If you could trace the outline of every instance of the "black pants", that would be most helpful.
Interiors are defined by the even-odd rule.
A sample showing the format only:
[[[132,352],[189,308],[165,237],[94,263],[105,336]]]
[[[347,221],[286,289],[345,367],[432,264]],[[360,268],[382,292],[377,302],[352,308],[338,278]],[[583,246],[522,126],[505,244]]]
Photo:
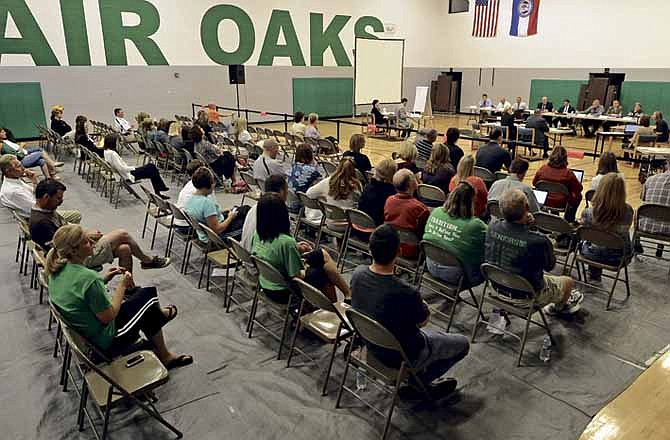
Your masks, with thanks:
[[[141,166],[135,168],[131,173],[135,179],[135,180],[150,179],[151,181],[154,192],[158,193],[170,190],[165,184],[156,166],[152,163],[148,163],[148,164]]]
[[[585,137],[593,137],[600,126],[602,122],[595,120],[583,120],[582,123],[583,128]]]
[[[127,291],[115,321],[116,329],[117,332],[111,346],[106,352],[112,354],[122,352],[124,348],[138,340],[140,330],[148,340],[155,336],[168,321],[161,309],[159,304],[156,287],[136,287]]]
[[[209,163],[210,166],[218,176],[223,176],[228,179],[232,177],[234,173],[235,169],[235,160],[233,155],[229,152],[225,151],[214,161]]]

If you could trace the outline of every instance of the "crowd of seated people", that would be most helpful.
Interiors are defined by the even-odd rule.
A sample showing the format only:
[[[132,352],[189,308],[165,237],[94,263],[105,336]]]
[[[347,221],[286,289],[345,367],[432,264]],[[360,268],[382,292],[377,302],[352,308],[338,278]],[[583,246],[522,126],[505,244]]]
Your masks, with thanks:
[[[333,302],[343,298],[358,310],[381,322],[399,339],[410,360],[419,366],[431,393],[439,398],[456,390],[456,379],[438,380],[470,352],[467,337],[426,328],[431,314],[419,291],[396,276],[394,269],[398,257],[417,258],[420,248],[414,243],[402,243],[400,231],[408,231],[458,257],[465,271],[427,259],[426,268],[431,275],[453,285],[463,276],[463,288],[479,286],[485,281],[480,266],[487,261],[528,280],[538,294],[537,302],[550,315],[563,316],[577,312],[583,299],[570,277],[549,274],[556,264],[551,240],[533,228],[533,214],[541,209],[532,188],[524,182],[530,164],[520,157],[513,160],[502,144],[502,132],[494,130],[487,145],[481,147],[474,157],[458,147],[459,129],[448,129],[443,143],[437,143],[438,132],[428,132],[426,141],[401,143],[399,157],[381,159],[374,168],[363,150],[367,138],[358,134],[351,136],[348,149],[332,174],[324,178],[309,144],[297,144],[294,160],[279,161],[279,146],[274,139],[263,140],[263,154],[253,162],[252,172],[264,191],[258,203],[243,213],[236,209],[223,210],[214,194],[216,177],[209,171],[222,156],[218,146],[206,140],[206,127],[215,124],[209,111],[203,111],[192,128],[162,119],[153,135],[174,143],[180,137],[180,149],[189,141],[208,163],[195,160],[185,166],[189,179],[180,191],[177,206],[222,237],[241,235],[241,244],[257,257],[273,265],[287,280],[288,289],[260,277],[259,284],[270,299],[290,306],[295,315],[300,297],[291,280],[300,278],[321,291]],[[169,266],[171,259],[147,256],[134,238],[122,229],[104,234],[77,226],[82,215],[60,210],[66,187],[54,179],[40,181],[13,156],[2,156],[0,166],[5,178],[0,193],[0,202],[29,218],[33,240],[49,251],[47,266],[53,303],[73,325],[103,349],[114,352],[131,343],[141,331],[152,343],[159,357],[168,368],[191,364],[193,357],[168,351],[161,328],[177,315],[176,306],[161,307],[156,288],[135,287],[132,276],[133,256],[141,261],[143,270]],[[289,212],[289,190],[346,209],[355,208],[369,214],[378,228],[366,231],[373,264],[357,267],[349,284],[342,277],[331,254],[319,246],[296,240],[292,233]],[[581,253],[604,265],[631,258],[634,246],[628,234],[633,214],[626,202],[625,181],[611,152],[601,156],[597,175],[590,184],[596,190],[591,206],[583,211],[578,223],[615,233],[627,244],[621,253],[583,242]],[[574,223],[584,189],[568,166],[567,150],[557,145],[532,180],[565,184],[570,194],[563,198],[551,193],[544,204],[549,208],[567,206],[565,218]],[[104,159],[135,179],[150,178],[157,194],[167,189],[156,166],[128,167],[115,149],[118,134],[105,137]],[[643,190],[643,201],[670,205],[669,172],[648,178]],[[431,210],[416,195],[420,183],[436,186],[445,192],[447,201]],[[292,130],[318,139],[317,116],[311,114],[305,127],[304,114],[297,112]],[[493,172],[509,169],[509,175],[488,187],[475,173],[475,164]],[[399,366],[399,357],[381,347],[369,346],[370,351],[388,366]],[[524,293],[496,285],[496,294],[512,302],[528,300]],[[487,205],[491,201],[498,202],[502,217],[488,221]],[[235,135],[239,140],[249,135],[243,118],[234,122]],[[117,276],[120,280],[111,298],[104,295],[105,284]],[[641,222],[642,229],[667,233],[668,226]],[[601,272],[593,266],[589,270],[590,282],[600,282]],[[346,223],[327,221],[327,227],[343,232]],[[119,265],[98,273],[94,271],[117,258]],[[230,178],[236,173],[235,159],[231,154],[232,168],[221,174]],[[77,132],[86,137],[85,120],[77,120]],[[322,212],[306,210],[306,217],[318,221]],[[418,166],[422,148],[428,162]],[[205,243],[209,238],[198,230],[198,238]],[[499,325],[508,325],[502,313]],[[143,126],[151,134],[153,125]]]

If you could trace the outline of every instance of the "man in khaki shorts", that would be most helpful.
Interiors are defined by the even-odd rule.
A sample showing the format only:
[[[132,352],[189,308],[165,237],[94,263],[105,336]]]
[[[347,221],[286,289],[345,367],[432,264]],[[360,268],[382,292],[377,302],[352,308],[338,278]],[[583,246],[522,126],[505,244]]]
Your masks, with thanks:
[[[142,269],[156,269],[165,267],[170,264],[170,258],[146,255],[135,240],[125,230],[119,229],[104,234],[99,231],[89,231],[87,235],[91,241],[95,243],[93,254],[86,262],[86,267],[95,268],[114,261],[114,257],[119,259],[118,265],[132,273],[133,257],[139,258]],[[55,209],[62,204],[66,188],[62,183],[52,180],[43,180],[37,184],[35,191],[36,203],[31,210],[30,223],[30,231],[32,240],[46,250],[50,248],[50,244],[56,231],[68,222]]]
[[[528,200],[522,191],[516,189],[505,192],[500,200],[500,206],[504,220],[489,224],[486,239],[486,261],[514,274],[522,275],[533,286],[537,294],[536,303],[544,308],[545,312],[552,315],[569,314],[577,312],[583,299],[583,294],[572,290],[574,283],[571,277],[550,275],[543,272],[552,270],[556,263],[551,243],[545,235],[530,230],[528,226],[535,221],[529,210]],[[526,302],[529,298],[521,291],[494,286],[499,296],[507,300]]]

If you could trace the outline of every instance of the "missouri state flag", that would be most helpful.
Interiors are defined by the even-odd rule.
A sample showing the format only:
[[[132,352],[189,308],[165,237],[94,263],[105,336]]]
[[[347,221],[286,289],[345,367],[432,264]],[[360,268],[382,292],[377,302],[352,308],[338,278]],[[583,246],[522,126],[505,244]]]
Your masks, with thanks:
[[[510,34],[511,36],[524,37],[537,34],[540,0],[513,0],[513,7]]]

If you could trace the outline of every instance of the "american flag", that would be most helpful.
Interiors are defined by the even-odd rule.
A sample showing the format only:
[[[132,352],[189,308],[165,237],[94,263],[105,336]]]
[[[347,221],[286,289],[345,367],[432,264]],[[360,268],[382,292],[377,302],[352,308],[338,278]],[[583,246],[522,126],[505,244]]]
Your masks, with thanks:
[[[491,38],[496,36],[499,12],[499,0],[476,0],[475,5],[475,14],[472,33],[473,37]]]

